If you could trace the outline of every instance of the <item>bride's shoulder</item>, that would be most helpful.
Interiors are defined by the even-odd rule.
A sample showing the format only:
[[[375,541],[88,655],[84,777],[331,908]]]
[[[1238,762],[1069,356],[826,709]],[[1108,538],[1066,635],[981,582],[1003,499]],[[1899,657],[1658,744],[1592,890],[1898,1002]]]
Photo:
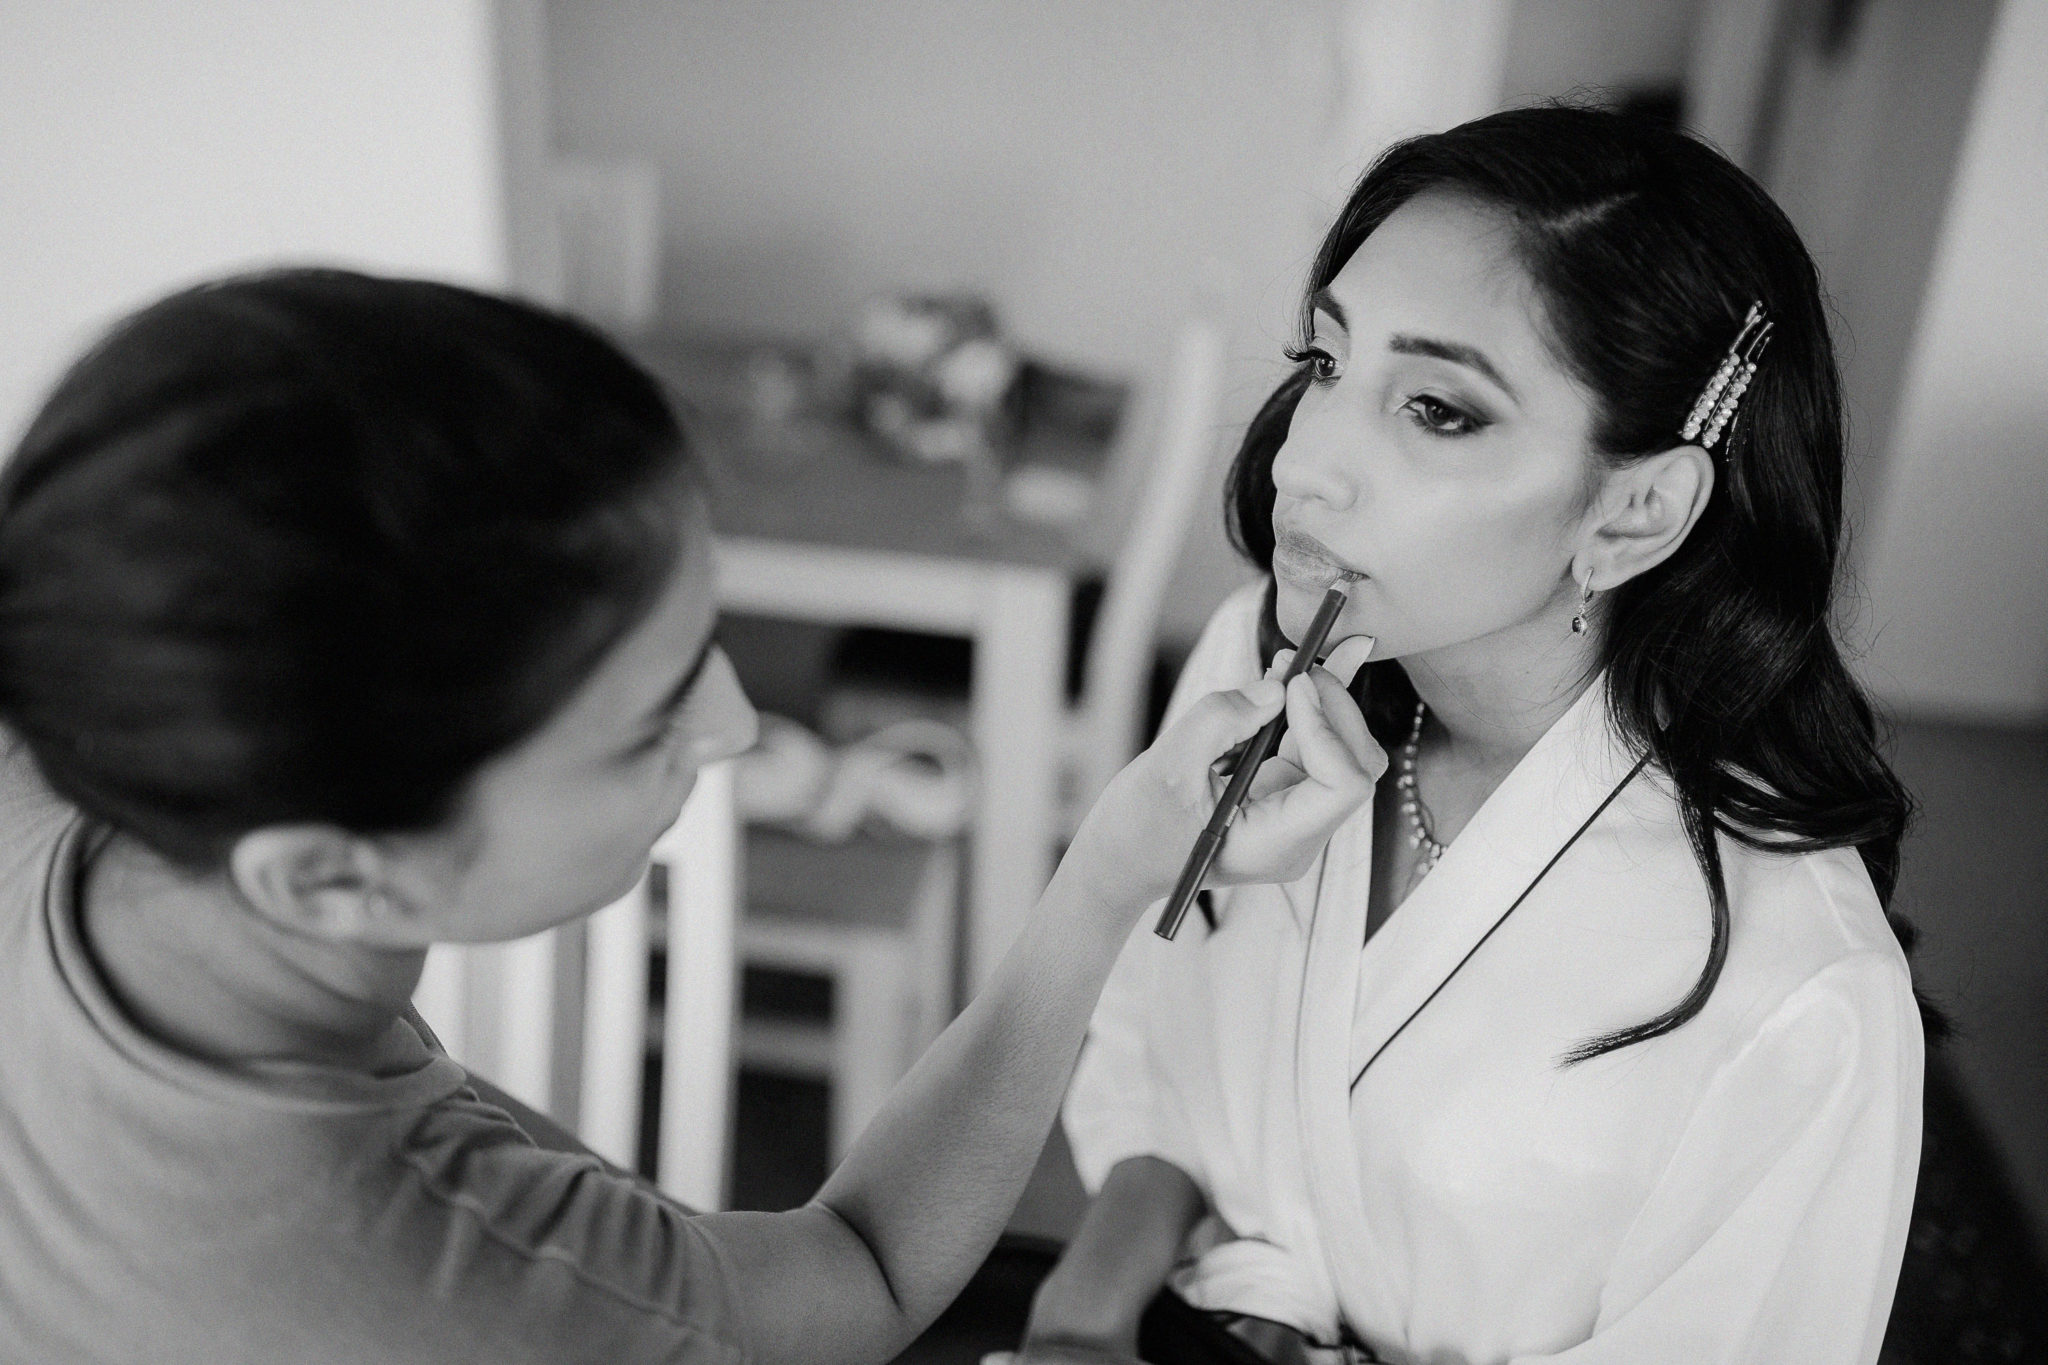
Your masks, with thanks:
[[[1212,614],[1190,656],[1191,666],[1197,659],[1222,661],[1237,670],[1247,667],[1259,668],[1259,631],[1267,594],[1267,580],[1256,579],[1239,587],[1227,595]]]
[[[1180,672],[1171,712],[1176,712],[1190,700],[1210,692],[1239,687],[1257,678],[1264,668],[1259,653],[1259,624],[1264,609],[1265,581],[1259,578],[1231,592],[1212,613]]]

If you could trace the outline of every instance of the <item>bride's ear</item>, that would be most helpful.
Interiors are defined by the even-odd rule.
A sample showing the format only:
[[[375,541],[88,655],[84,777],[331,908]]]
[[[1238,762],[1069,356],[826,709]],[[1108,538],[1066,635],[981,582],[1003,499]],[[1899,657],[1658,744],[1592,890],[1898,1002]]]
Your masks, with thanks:
[[[1710,455],[1698,445],[1686,444],[1605,472],[1588,517],[1588,535],[1578,579],[1584,582],[1589,570],[1597,590],[1610,590],[1661,563],[1677,550],[1702,515],[1714,487],[1715,469]]]

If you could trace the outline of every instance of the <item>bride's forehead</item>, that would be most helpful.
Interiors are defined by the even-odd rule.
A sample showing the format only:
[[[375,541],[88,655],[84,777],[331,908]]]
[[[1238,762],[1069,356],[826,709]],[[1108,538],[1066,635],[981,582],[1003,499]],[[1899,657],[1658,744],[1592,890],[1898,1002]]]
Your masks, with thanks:
[[[1482,305],[1491,308],[1520,308],[1532,296],[1532,282],[1521,257],[1512,223],[1498,210],[1463,197],[1430,193],[1415,197],[1397,209],[1361,243],[1330,284],[1330,293],[1351,312],[1387,297],[1445,306]]]
[[[1557,368],[1542,298],[1525,264],[1513,225],[1501,212],[1472,200],[1446,195],[1424,195],[1405,203],[1363,242],[1321,295],[1337,306],[1335,314],[1318,310],[1318,327],[1341,323],[1355,345],[1397,334],[1417,334],[1461,340],[1518,363]]]

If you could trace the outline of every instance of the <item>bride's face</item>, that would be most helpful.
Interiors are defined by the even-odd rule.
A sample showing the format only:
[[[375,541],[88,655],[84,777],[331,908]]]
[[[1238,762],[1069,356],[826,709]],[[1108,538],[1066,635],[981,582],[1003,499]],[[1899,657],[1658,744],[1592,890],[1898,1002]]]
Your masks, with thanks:
[[[1317,376],[1300,401],[1274,465],[1277,605],[1282,628],[1298,639],[1323,594],[1341,571],[1360,575],[1332,638],[1360,632],[1378,637],[1377,658],[1414,656],[1512,632],[1555,617],[1562,631],[1577,598],[1571,567],[1596,486],[1591,399],[1564,370],[1544,336],[1540,305],[1505,218],[1469,199],[1432,191],[1409,200],[1368,237],[1316,301],[1309,359]]]

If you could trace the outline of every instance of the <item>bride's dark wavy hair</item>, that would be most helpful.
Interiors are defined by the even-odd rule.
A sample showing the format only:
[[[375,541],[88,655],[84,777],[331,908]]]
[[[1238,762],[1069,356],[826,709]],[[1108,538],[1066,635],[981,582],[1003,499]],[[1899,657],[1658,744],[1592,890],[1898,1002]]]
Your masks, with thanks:
[[[1714,458],[1718,473],[1708,505],[1684,543],[1664,562],[1604,595],[1597,625],[1609,702],[1626,742],[1667,774],[1711,898],[1711,939],[1703,970],[1686,996],[1657,1017],[1589,1040],[1567,1055],[1572,1062],[1669,1033],[1700,1013],[1724,968],[1730,909],[1716,833],[1750,847],[1791,853],[1856,846],[1901,943],[1911,945],[1911,928],[1889,911],[1911,799],[1880,752],[1872,704],[1848,671],[1829,624],[1843,531],[1844,412],[1818,272],[1789,220],[1753,179],[1704,143],[1683,133],[1596,109],[1554,105],[1510,110],[1394,145],[1365,173],[1324,239],[1304,290],[1303,337],[1312,333],[1308,300],[1332,281],[1363,241],[1402,204],[1427,189],[1463,193],[1508,219],[1543,306],[1553,352],[1594,398],[1593,451],[1612,466],[1671,449],[1696,399],[1758,300],[1776,323],[1769,347]],[[1234,544],[1257,566],[1271,572],[1274,459],[1311,375],[1303,362],[1286,377],[1251,422],[1227,480],[1227,519]],[[1362,691],[1373,733],[1390,746],[1404,734],[1416,696],[1398,662],[1381,660],[1366,669]],[[1281,644],[1269,590],[1264,644]],[[1940,1016],[1922,1003],[1931,1036],[1941,1032]]]

